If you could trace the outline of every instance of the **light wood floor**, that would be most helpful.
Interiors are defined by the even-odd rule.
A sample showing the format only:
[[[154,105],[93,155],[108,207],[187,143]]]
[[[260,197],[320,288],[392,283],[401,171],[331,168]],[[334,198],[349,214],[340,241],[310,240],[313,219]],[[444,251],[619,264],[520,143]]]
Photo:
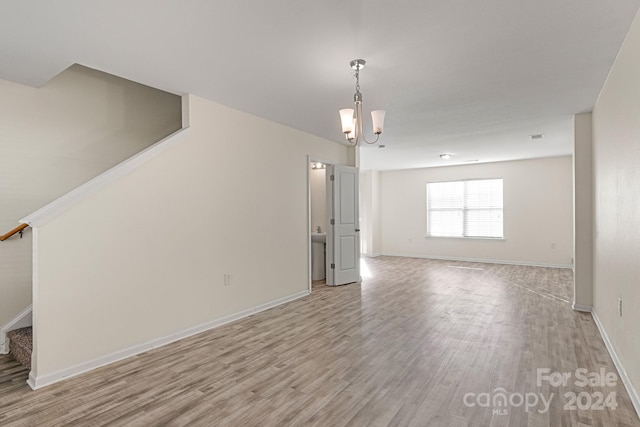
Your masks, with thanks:
[[[616,371],[590,315],[570,310],[572,272],[568,270],[385,257],[365,260],[371,274],[362,283],[333,288],[315,284],[311,296],[34,392],[25,383],[27,372],[5,356],[0,357],[0,426],[81,426],[114,425],[130,426],[185,425],[210,426],[366,426],[640,426],[621,380],[615,388],[536,385],[536,368],[572,373],[577,369]],[[547,398],[555,393],[548,413],[528,412],[522,407],[509,407],[505,415],[493,414],[492,407],[466,406],[463,399],[466,393],[491,393],[500,386],[508,393],[541,393]],[[617,410],[564,410],[565,392],[617,392]]]

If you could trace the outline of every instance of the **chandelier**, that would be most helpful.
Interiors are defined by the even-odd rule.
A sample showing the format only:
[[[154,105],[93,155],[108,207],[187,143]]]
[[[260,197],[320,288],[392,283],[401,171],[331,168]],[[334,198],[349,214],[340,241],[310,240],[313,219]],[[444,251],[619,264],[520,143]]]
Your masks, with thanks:
[[[383,110],[376,110],[371,112],[373,128],[373,132],[376,136],[373,141],[367,140],[363,130],[362,103],[362,95],[360,91],[359,75],[361,70],[365,67],[366,61],[362,59],[355,59],[350,62],[351,69],[355,70],[356,86],[356,90],[354,97],[355,109],[342,109],[339,112],[341,118],[342,130],[350,144],[355,146],[361,140],[369,144],[373,144],[377,142],[382,131],[386,112]]]

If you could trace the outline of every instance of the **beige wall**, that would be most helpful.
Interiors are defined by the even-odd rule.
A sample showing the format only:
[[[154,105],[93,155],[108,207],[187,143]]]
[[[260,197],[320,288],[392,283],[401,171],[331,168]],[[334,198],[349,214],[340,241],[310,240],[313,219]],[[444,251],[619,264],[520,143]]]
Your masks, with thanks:
[[[37,376],[48,375],[160,337],[164,337],[263,304],[309,290],[308,155],[343,165],[348,162],[351,149],[190,95],[190,130],[182,141],[38,229],[39,261],[39,280],[34,312],[38,343],[33,369]],[[231,273],[232,284],[225,287],[223,277]]]
[[[570,266],[573,254],[572,173],[572,162],[570,156],[483,164],[382,172],[381,181],[382,252],[387,255],[399,255],[495,261],[560,266]],[[426,182],[468,179],[473,178],[504,178],[504,240],[436,238],[426,238]]]
[[[18,220],[72,189],[159,140],[181,127],[180,97],[74,64],[37,90],[0,79],[0,235],[19,225]],[[31,231],[27,231],[24,240],[14,237],[0,244],[0,328],[31,303]],[[73,233],[81,233],[82,229],[76,229]]]
[[[361,225],[362,253],[368,256],[374,257],[382,254],[381,215],[380,192],[380,171],[368,170],[360,173],[360,207]]]
[[[640,389],[640,288],[640,263],[638,257],[640,253],[640,14],[635,19],[593,110],[594,178],[594,309],[606,332],[636,391]],[[618,297],[623,299],[623,316],[618,315]]]

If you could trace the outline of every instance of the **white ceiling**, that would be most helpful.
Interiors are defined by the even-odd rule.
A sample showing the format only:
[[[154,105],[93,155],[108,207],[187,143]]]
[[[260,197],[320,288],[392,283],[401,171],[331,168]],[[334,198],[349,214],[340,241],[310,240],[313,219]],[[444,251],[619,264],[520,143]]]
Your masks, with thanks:
[[[355,81],[348,63],[356,57],[368,60],[360,78],[366,111],[380,108],[388,111],[381,142],[387,148],[365,147],[361,152],[361,168],[393,169],[562,155],[572,153],[572,114],[590,111],[639,6],[640,0],[479,0],[390,0],[198,0],[26,1],[0,0],[0,78],[38,87],[74,62],[176,93],[191,93],[335,141],[342,142],[337,109],[351,107]],[[447,163],[438,157],[443,151],[454,154]],[[531,142],[529,134],[543,133],[545,138]]]

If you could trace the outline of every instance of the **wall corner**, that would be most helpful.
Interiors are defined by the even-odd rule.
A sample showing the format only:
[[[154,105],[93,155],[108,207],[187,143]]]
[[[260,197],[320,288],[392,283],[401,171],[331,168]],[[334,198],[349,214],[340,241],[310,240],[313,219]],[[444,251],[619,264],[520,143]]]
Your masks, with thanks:
[[[182,129],[186,128],[190,126],[190,95],[188,94],[184,94],[186,95],[182,95],[181,100],[182,122]]]
[[[575,114],[574,119],[573,187],[574,245],[574,307],[591,307],[593,303],[593,214],[593,163],[592,112]]]

